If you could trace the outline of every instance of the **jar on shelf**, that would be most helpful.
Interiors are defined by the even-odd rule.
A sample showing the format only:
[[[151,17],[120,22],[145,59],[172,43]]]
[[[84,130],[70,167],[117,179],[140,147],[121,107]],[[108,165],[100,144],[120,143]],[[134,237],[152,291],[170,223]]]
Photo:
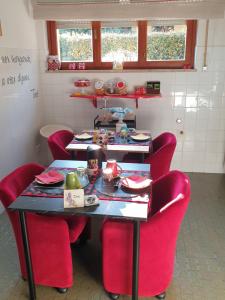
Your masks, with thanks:
[[[86,95],[88,94],[86,88],[90,86],[91,83],[90,80],[86,79],[78,79],[80,80],[76,80],[74,83],[75,87],[79,88],[78,89],[78,93],[82,95]]]
[[[109,80],[105,83],[104,88],[105,86],[105,93],[111,95],[109,94],[114,94],[115,92],[115,81],[113,80]]]
[[[120,94],[121,95],[126,95],[127,93],[127,87],[125,81],[117,81],[116,84],[116,93]]]
[[[104,87],[104,82],[102,80],[98,80],[94,82],[96,83],[94,85],[95,89],[95,93],[98,95],[104,95],[105,92]]]
[[[54,71],[59,70],[60,70],[61,66],[61,63],[58,57],[58,56],[49,55],[47,61],[48,66],[48,70]]]

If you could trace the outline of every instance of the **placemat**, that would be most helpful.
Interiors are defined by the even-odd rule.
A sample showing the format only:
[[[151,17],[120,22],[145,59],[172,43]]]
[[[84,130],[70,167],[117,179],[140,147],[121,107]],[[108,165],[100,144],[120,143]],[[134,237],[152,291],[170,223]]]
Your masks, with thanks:
[[[22,196],[47,197],[54,198],[63,197],[64,183],[64,182],[58,184],[50,185],[39,185],[34,181],[23,191]],[[49,167],[45,169],[44,173],[49,172],[47,171],[53,170],[57,171],[61,173],[66,177],[67,172],[75,171],[77,169],[75,168],[65,168],[53,167]],[[88,186],[84,188],[85,194],[90,194],[90,189],[93,188],[90,184]]]
[[[95,182],[97,181],[92,181],[88,186],[84,188],[85,195],[95,194],[100,200],[119,201],[131,202],[148,203],[150,195],[148,194],[140,195],[136,195],[132,193],[132,195],[128,194],[126,198],[123,191],[121,194],[119,190],[112,196],[107,195],[100,192],[96,189]],[[21,195],[24,196],[40,197],[57,198],[63,198],[64,183],[56,186],[41,186],[37,184],[34,180],[24,191]],[[123,170],[122,175],[123,176],[137,175],[149,177],[150,173],[146,171],[128,170]],[[53,169],[65,175],[71,171],[77,170],[73,168],[60,168],[50,167],[45,170],[45,173]]]
[[[145,141],[141,141],[139,142],[134,140],[130,137],[126,138],[125,139],[120,137],[119,134],[115,134],[115,135],[114,139],[110,139],[108,142],[109,145],[128,145],[145,146],[149,146],[150,150],[151,148],[152,141],[151,136],[149,140]],[[90,145],[94,143],[93,142],[92,139],[86,140],[78,140],[74,138],[71,142],[71,144],[86,144]],[[87,132],[91,135],[93,135],[93,132]]]

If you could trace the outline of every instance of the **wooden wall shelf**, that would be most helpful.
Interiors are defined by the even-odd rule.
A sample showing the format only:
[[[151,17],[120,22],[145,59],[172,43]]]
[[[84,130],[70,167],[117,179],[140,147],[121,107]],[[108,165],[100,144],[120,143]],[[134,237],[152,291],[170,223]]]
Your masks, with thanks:
[[[140,95],[132,94],[120,95],[116,94],[104,95],[98,95],[94,94],[84,95],[73,95],[73,93],[70,97],[74,98],[87,99],[91,100],[95,108],[97,108],[97,100],[100,99],[109,99],[113,98],[128,99],[135,100],[136,102],[136,108],[138,108],[138,101],[143,99],[160,98],[163,96],[160,94],[152,94]]]

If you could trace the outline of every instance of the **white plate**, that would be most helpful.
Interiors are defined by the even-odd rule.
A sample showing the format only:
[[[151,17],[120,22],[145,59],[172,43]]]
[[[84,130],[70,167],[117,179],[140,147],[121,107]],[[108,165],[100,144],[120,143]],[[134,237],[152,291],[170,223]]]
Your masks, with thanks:
[[[144,189],[150,186],[152,180],[143,176],[139,176],[133,175],[122,179],[121,182],[122,186],[124,186],[126,188],[133,190],[139,190]]]
[[[133,140],[140,141],[145,141],[150,139],[150,136],[143,134],[138,134],[136,135],[131,135],[131,137]]]
[[[76,135],[75,134],[75,138],[79,140],[85,140],[92,139],[92,135],[90,135],[87,133],[82,133],[84,134]]]
[[[63,182],[64,180],[64,179],[49,183],[45,183],[41,181],[40,181],[37,179],[34,180],[34,181],[39,184],[42,185],[55,185]]]

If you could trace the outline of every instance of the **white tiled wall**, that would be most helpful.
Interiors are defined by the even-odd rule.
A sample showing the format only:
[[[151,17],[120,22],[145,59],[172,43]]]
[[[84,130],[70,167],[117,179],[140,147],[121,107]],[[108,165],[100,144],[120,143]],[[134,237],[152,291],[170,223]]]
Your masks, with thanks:
[[[154,137],[165,131],[170,131],[176,133],[178,143],[172,167],[185,171],[202,172],[224,172],[225,126],[225,19],[218,20],[210,20],[207,63],[208,67],[207,71],[202,72],[205,34],[205,20],[199,21],[196,54],[196,72],[146,72],[124,73],[86,73],[82,74],[70,73],[46,73],[46,64],[47,46],[41,50],[40,60],[41,71],[43,111],[44,123],[62,123],[70,126],[76,131],[93,126],[93,121],[97,111],[88,100],[74,100],[69,97],[70,93],[74,90],[73,83],[75,79],[82,78],[107,80],[117,77],[125,79],[131,91],[135,85],[142,85],[148,80],[161,80],[162,99],[145,100],[139,101],[139,107],[136,111],[138,129],[150,129]],[[39,45],[46,45],[45,26],[40,20],[38,27]],[[125,105],[135,108],[134,101],[111,100],[109,105]],[[176,123],[176,119],[181,119],[181,124]]]

